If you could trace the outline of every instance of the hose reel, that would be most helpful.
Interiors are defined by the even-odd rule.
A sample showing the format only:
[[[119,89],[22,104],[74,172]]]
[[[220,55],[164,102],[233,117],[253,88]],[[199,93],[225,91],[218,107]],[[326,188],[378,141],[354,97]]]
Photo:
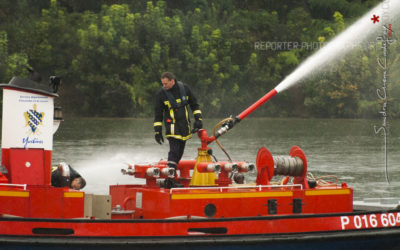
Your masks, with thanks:
[[[303,162],[299,157],[295,157],[280,155],[276,156],[273,156],[274,166],[274,175],[280,175],[297,176],[301,176],[303,172],[304,168]]]
[[[279,175],[290,176],[294,177],[293,184],[302,184],[304,188],[308,188],[308,184],[306,180],[307,166],[307,162],[306,157],[303,151],[297,146],[293,146],[290,151],[288,155],[278,155],[274,156],[264,147],[260,148],[257,155],[256,163],[258,172],[256,181],[257,185],[269,185],[273,177]]]

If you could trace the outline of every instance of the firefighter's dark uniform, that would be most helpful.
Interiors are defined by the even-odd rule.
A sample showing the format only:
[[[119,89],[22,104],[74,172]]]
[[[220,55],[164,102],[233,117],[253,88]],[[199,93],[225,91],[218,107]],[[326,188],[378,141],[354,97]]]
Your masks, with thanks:
[[[189,116],[189,106],[192,111],[195,119],[201,121],[202,115],[196,98],[188,87],[189,86],[175,80],[175,84],[171,89],[167,90],[163,88],[156,94],[155,103],[155,110],[154,129],[156,133],[162,133],[162,126],[164,122],[166,131],[165,132],[166,137],[169,141],[170,149],[168,156],[168,165],[176,169],[177,165],[182,157],[184,151],[186,140],[190,139],[192,135],[191,132],[191,124]]]
[[[61,172],[59,170],[57,166],[53,166],[52,168],[51,179],[51,185],[55,187],[67,187],[71,188],[71,184],[74,179],[77,178],[81,177],[81,175],[75,170],[70,166],[68,164],[69,172],[70,172],[69,176],[63,176]]]

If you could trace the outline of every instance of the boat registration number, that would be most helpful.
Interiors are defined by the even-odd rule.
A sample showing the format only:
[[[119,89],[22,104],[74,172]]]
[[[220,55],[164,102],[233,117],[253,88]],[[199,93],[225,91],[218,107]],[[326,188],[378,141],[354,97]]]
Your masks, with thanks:
[[[384,213],[380,214],[357,215],[353,216],[341,216],[341,224],[342,230],[355,229],[375,228],[380,227],[389,227],[400,226],[400,213]]]

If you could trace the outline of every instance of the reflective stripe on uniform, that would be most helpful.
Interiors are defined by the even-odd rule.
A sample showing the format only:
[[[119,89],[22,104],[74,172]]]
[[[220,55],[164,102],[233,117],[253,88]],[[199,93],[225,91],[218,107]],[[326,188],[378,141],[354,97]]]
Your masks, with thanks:
[[[172,123],[175,123],[175,119],[173,109],[170,109],[170,116],[172,120]]]
[[[164,101],[164,104],[170,109],[171,109],[171,105],[169,101]]]
[[[162,126],[162,122],[154,122],[153,126],[155,127],[156,126]]]
[[[195,110],[194,112],[193,110],[193,115],[200,114],[201,114],[201,110]]]
[[[189,120],[189,116],[188,111],[186,106],[185,105],[185,109],[186,121],[187,125],[188,129],[187,127],[188,131],[188,132],[190,136],[191,129]]]
[[[184,137],[180,135],[166,135],[166,138],[173,138],[181,140],[187,140],[191,138],[192,136],[192,134],[188,134],[190,135]]]

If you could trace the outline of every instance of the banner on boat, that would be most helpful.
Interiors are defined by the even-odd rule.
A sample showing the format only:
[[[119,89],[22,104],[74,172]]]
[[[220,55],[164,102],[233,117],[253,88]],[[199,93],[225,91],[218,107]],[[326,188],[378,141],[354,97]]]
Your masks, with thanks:
[[[3,116],[2,139],[2,148],[42,148],[46,150],[52,150],[53,113],[54,111],[53,97],[24,91],[4,89],[3,100]]]

